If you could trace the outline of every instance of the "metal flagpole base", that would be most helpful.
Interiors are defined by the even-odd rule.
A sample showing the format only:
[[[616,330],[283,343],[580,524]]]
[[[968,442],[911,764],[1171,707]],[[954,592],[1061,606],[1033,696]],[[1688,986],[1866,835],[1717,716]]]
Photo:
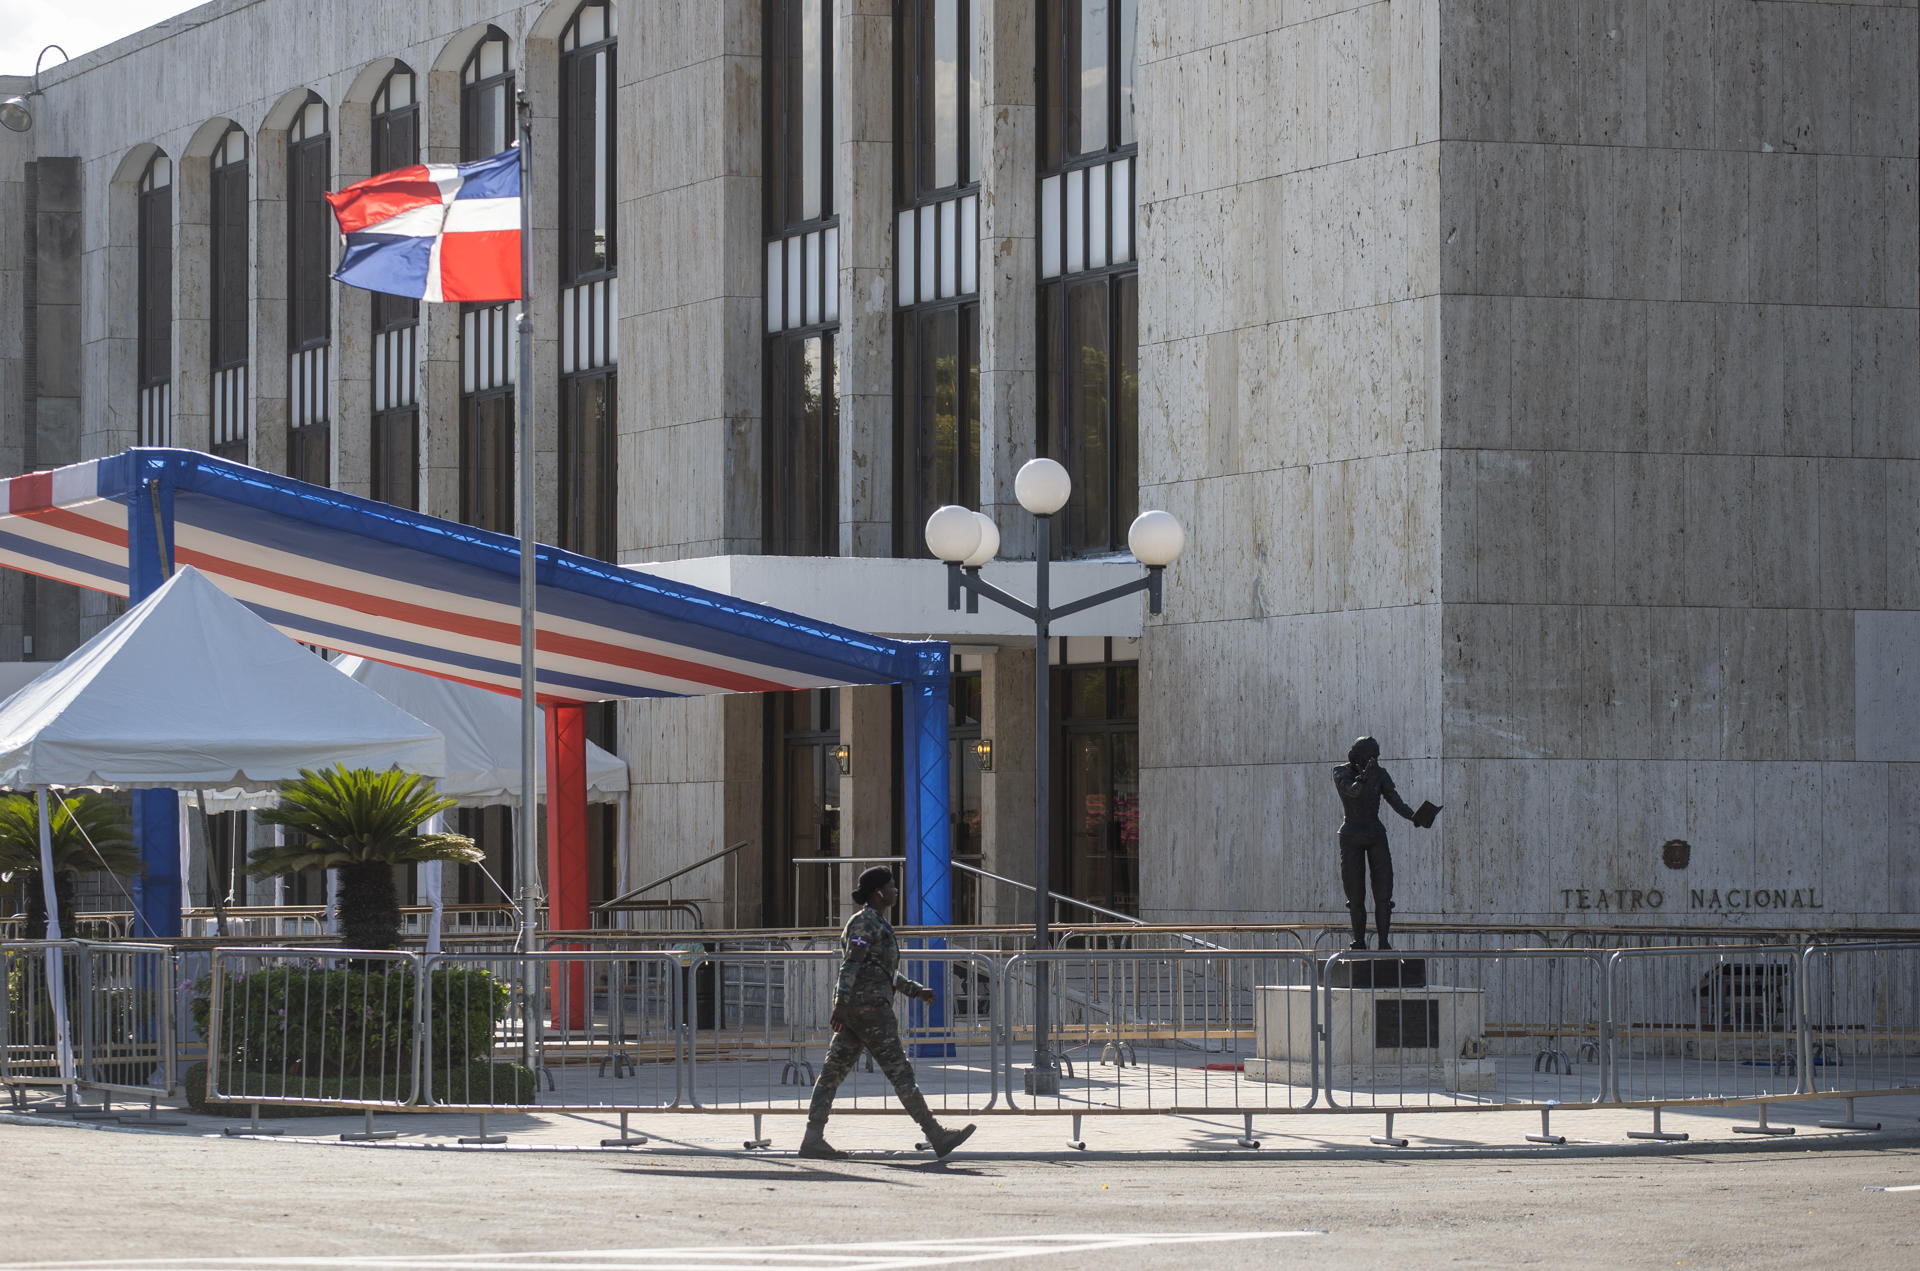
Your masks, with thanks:
[[[1370,1136],[1370,1141],[1377,1145],[1405,1148],[1408,1144],[1408,1139],[1394,1135],[1393,1128],[1395,1114],[1391,1111],[1384,1113],[1385,1119],[1384,1134]]]
[[[493,1135],[488,1134],[487,1127],[488,1114],[482,1111],[478,1116],[479,1122],[478,1135],[458,1138],[458,1142],[464,1145],[482,1145],[505,1144],[506,1136],[497,1134]]]
[[[1764,1102],[1758,1105],[1757,1123],[1750,1125],[1735,1125],[1731,1127],[1734,1133],[1754,1134],[1774,1136],[1789,1136],[1796,1133],[1796,1127],[1771,1125],[1768,1120],[1769,1105]]]
[[[364,1109],[364,1129],[359,1132],[345,1132],[339,1135],[340,1141],[347,1142],[378,1141],[394,1139],[398,1137],[398,1130],[376,1131],[373,1127],[373,1109]]]
[[[1854,1097],[1847,1097],[1845,1101],[1845,1110],[1844,1119],[1837,1121],[1822,1121],[1818,1124],[1823,1128],[1868,1131],[1878,1131],[1881,1127],[1881,1123],[1877,1121],[1868,1122],[1857,1120],[1854,1114]]]
[[[1034,1065],[1023,1072],[1023,1084],[1025,1092],[1030,1095],[1057,1095],[1060,1090],[1060,1070],[1050,1059],[1043,1061],[1037,1060]]]
[[[1690,1136],[1684,1132],[1666,1132],[1662,1130],[1661,1121],[1662,1109],[1657,1106],[1652,1109],[1653,1122],[1652,1129],[1648,1131],[1627,1131],[1627,1138],[1641,1140],[1674,1141],[1687,1141]]]
[[[629,1114],[623,1111],[620,1115],[621,1132],[619,1138],[602,1138],[599,1143],[603,1147],[631,1147],[644,1145],[649,1142],[648,1136],[630,1133],[628,1126]]]

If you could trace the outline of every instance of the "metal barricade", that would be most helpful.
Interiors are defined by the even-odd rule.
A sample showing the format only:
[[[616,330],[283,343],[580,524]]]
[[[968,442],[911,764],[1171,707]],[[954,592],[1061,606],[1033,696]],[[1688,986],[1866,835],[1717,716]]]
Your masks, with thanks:
[[[83,945],[85,991],[78,1014],[81,1049],[79,1072],[83,1086],[156,1099],[171,1093],[177,1087],[177,1039],[172,951],[167,945],[126,943],[90,944]]]
[[[1804,1000],[1802,950],[1774,945],[1621,950],[1607,956],[1611,1016],[1609,1073],[1614,1101],[1655,1106],[1691,1102],[1725,1103],[1779,1098],[1803,1092],[1801,1006]]]
[[[221,948],[213,950],[207,1026],[209,1099],[249,1103],[308,1104],[371,1109],[411,1106],[419,1100],[420,957],[413,953],[333,949],[276,950],[252,948]]]
[[[429,986],[422,1030],[423,1103],[440,1110],[488,1112],[519,1108],[583,1111],[655,1110],[679,1106],[684,1097],[683,978],[678,960],[662,952],[563,949],[527,954],[454,953],[428,956],[423,963]]]
[[[1002,970],[1002,1068],[1014,1110],[1066,1114],[1176,1112],[1266,1113],[1306,1110],[1316,1103],[1314,1055],[1316,1028],[1312,955],[1304,949],[1126,951],[1109,949],[1016,955]],[[1035,1050],[1043,1050],[1059,1074],[1057,1090],[1027,1075]],[[1044,980],[1048,997],[1048,1037],[1037,1046],[1034,988]],[[1298,1061],[1278,1059],[1298,1044]],[[1046,976],[1033,974],[1044,963]]]
[[[0,970],[4,970],[5,1010],[0,1012],[0,1082],[16,1092],[29,1087],[63,1087],[70,1090],[79,1083],[78,1062],[84,1052],[77,1023],[86,996],[84,955],[80,941],[24,941],[0,945]],[[55,1002],[65,1003],[65,1012],[56,1011]]]
[[[1807,948],[1803,954],[1802,995],[1804,1043],[1800,1056],[1808,1091],[1850,1097],[1872,1094],[1909,1094],[1920,1090],[1920,942],[1891,942],[1856,945],[1826,945]]]
[[[1330,1108],[1406,1112],[1595,1105],[1606,1098],[1606,979],[1604,959],[1595,954],[1561,949],[1428,951],[1338,952],[1321,963],[1322,1078]]]
[[[805,1112],[831,1037],[829,1024],[840,956],[830,951],[788,952],[736,950],[688,957],[690,988],[686,1051],[691,1103],[698,1108],[762,1112]],[[994,1018],[1000,996],[994,959],[979,952],[948,949],[904,949],[899,973],[936,990],[932,1006],[895,995],[896,1022],[919,1088],[933,1111],[982,1112],[999,1104],[999,1074],[994,1055]],[[889,1079],[865,1056],[843,1082],[836,1095],[834,1113],[899,1109]]]

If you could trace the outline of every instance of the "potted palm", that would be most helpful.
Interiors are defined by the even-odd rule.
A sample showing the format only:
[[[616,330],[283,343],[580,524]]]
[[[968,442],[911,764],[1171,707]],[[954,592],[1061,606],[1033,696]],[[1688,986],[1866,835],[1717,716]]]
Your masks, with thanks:
[[[81,874],[104,870],[124,877],[139,874],[145,867],[132,836],[129,818],[117,802],[99,793],[78,793],[54,799],[48,818],[54,880],[62,934],[72,937],[75,879]],[[27,937],[36,940],[45,938],[48,922],[42,882],[38,806],[33,795],[13,794],[0,799],[0,874],[20,877],[27,885]]]
[[[431,817],[454,806],[455,800],[438,794],[428,778],[395,770],[380,772],[336,766],[322,771],[302,770],[299,778],[282,786],[279,806],[259,814],[261,821],[286,827],[299,841],[254,849],[249,858],[249,872],[256,877],[291,874],[316,867],[340,870],[339,915],[342,943],[347,947],[374,950],[395,948],[399,942],[400,916],[393,875],[395,865],[432,861],[479,862],[483,855],[467,835],[422,833],[419,827]]]

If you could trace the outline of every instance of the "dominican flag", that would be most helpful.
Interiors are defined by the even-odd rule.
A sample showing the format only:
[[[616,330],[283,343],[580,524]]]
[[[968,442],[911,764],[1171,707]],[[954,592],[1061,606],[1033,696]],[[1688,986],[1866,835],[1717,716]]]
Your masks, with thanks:
[[[415,165],[387,172],[326,195],[345,238],[345,249],[335,279],[350,286],[429,301],[501,301],[521,298],[521,155],[517,148],[472,163]]]

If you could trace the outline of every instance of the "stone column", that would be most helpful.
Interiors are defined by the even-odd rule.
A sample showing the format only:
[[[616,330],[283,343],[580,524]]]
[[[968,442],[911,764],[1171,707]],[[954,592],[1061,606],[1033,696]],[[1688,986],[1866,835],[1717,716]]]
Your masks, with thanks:
[[[1034,6],[1026,0],[976,0],[987,5],[980,49],[983,101],[977,106],[974,125],[982,130],[979,227],[981,471],[981,508],[1000,525],[1003,557],[1033,554],[1033,524],[1014,499],[1013,480],[1019,466],[1037,454],[1037,342],[1036,139],[1037,99]]]
[[[331,288],[331,343],[329,361],[329,412],[334,486],[344,491],[363,496],[370,494],[372,316],[370,291],[337,285]],[[333,158],[331,188],[337,190],[371,175],[371,108],[368,100],[345,100],[337,106],[332,123]],[[337,268],[340,249],[337,242],[331,248],[330,262]]]
[[[891,685],[840,688],[841,740],[851,751],[850,774],[839,778],[840,854],[844,856],[879,856],[903,854],[893,826],[896,693]],[[853,876],[844,874],[834,879],[834,887]]]
[[[894,205],[893,128],[893,6],[886,0],[835,0],[834,53],[836,76],[833,107],[836,129],[835,200],[840,222],[840,354],[839,513],[841,554],[852,556],[887,556],[893,553],[893,241]]]
[[[1034,881],[1034,666],[1031,648],[1005,648],[983,656],[981,736],[993,743],[993,771],[981,774],[982,868],[1029,885]],[[1011,886],[981,881],[980,922],[1003,923],[1032,920],[1032,894]]]
[[[210,166],[208,154],[196,149],[176,159],[173,178],[173,331],[170,399],[173,445],[207,452],[211,446],[210,396],[211,287],[210,234]]]
[[[252,182],[249,253],[251,274],[248,371],[250,463],[266,471],[284,474],[287,470],[289,410],[288,302],[287,131],[262,128],[254,138],[249,176]]]
[[[418,426],[420,430],[419,490],[420,510],[435,516],[456,519],[459,511],[460,305],[448,303],[421,304],[416,346],[419,383]],[[460,161],[460,72],[457,67],[418,75],[415,82],[421,91],[423,162],[451,163]]]

